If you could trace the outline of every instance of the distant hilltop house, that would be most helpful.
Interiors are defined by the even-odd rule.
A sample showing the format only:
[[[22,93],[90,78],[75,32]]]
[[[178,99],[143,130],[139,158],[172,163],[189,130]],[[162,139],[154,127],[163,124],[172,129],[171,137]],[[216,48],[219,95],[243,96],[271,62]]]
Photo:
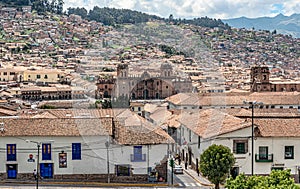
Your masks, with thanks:
[[[251,87],[251,92],[281,92],[285,91],[290,92],[296,91],[300,92],[300,82],[284,81],[270,81],[270,71],[268,67],[267,66],[263,66],[259,67],[257,66],[251,68],[251,83],[250,81]]]
[[[130,98],[131,100],[154,99],[164,99],[175,94],[183,92],[192,92],[192,83],[190,78],[185,78],[177,76],[174,73],[171,64],[167,63],[163,63],[160,68],[160,72],[152,73],[151,74],[146,70],[142,73],[138,75],[129,75],[129,69],[128,64],[119,64],[117,67],[117,77],[100,78],[97,83],[96,98],[106,98],[119,97],[121,96]]]

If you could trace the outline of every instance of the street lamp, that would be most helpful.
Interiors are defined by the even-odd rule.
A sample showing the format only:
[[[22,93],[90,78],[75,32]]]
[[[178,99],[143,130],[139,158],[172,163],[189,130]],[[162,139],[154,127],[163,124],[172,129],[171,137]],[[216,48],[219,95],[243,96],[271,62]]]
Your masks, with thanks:
[[[37,158],[36,173],[36,189],[38,189],[39,183],[39,156],[40,146],[42,143],[42,142],[27,140],[26,141],[27,143],[32,142],[30,143],[35,143],[37,146]],[[51,143],[55,141],[51,140],[49,141],[45,141],[47,142],[51,142]]]
[[[262,102],[252,101],[245,101],[242,103],[251,105],[252,112],[251,116],[252,120],[251,135],[252,144],[251,153],[251,175],[254,175],[254,106],[263,105],[263,103]]]
[[[110,183],[110,178],[109,163],[109,145],[110,145],[108,140],[107,142],[106,140],[105,145],[107,149],[107,182]]]

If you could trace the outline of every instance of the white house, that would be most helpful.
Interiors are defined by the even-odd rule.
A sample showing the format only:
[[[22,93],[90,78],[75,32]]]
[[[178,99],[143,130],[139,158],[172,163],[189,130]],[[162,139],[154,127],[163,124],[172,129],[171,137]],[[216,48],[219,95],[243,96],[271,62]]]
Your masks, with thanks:
[[[29,118],[23,115],[19,117],[4,117],[0,118],[0,160],[3,164],[0,168],[1,179],[25,179],[32,178],[33,169],[38,169],[42,177],[54,179],[95,179],[101,181],[106,181],[108,172],[112,181],[113,182],[136,180],[145,181],[150,168],[157,168],[167,156],[170,151],[170,146],[175,142],[162,129],[155,127],[146,120],[127,110],[52,110],[32,115]],[[162,171],[161,176],[165,176]],[[38,159],[38,150],[39,152],[39,162]]]
[[[268,113],[255,116],[253,120],[254,136],[253,157],[251,153],[252,151],[252,123],[250,111],[245,110],[241,110],[240,113],[235,112],[239,117],[228,114],[229,111],[222,111],[214,109],[207,109],[205,110],[183,111],[176,117],[176,121],[180,122],[180,126],[177,133],[183,141],[180,152],[182,157],[186,159],[193,168],[197,167],[199,162],[201,153],[212,144],[224,145],[230,148],[234,154],[236,161],[232,171],[233,175],[240,173],[251,174],[252,170],[252,156],[253,158],[253,170],[254,174],[264,175],[270,173],[272,169],[291,169],[291,173],[298,182],[299,180],[300,167],[299,163],[300,151],[296,150],[300,148],[300,134],[299,130],[300,118],[299,114],[292,115]]]

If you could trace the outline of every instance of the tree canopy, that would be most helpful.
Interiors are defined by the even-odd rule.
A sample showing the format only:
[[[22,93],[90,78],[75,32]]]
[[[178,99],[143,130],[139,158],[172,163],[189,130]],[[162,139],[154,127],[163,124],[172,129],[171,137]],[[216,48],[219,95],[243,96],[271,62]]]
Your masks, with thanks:
[[[215,189],[219,189],[219,184],[224,181],[225,181],[228,175],[230,169],[234,164],[235,161],[234,156],[229,148],[222,145],[218,145],[214,144],[207,149],[206,149],[200,157],[200,170],[204,176],[208,178],[214,185],[215,183]]]
[[[293,179],[291,177],[290,170],[282,170],[284,171],[278,170],[273,170],[269,176],[255,176],[257,175],[251,176],[246,176],[242,174],[238,176],[234,179],[232,177],[228,179],[227,179],[225,187],[228,189],[299,189],[300,187],[295,184]]]
[[[122,9],[110,8],[106,7],[102,8],[96,6],[88,12],[85,8],[68,8],[68,14],[74,14],[79,15],[83,18],[87,18],[87,19],[96,21],[101,22],[105,25],[112,25],[129,23],[134,24],[138,23],[147,22],[151,20],[161,20],[171,22],[175,24],[190,24],[200,26],[213,28],[216,27],[221,27],[225,28],[230,27],[226,24],[224,24],[219,18],[218,20],[205,17],[191,19],[185,20],[187,19],[174,19],[172,14],[167,18],[162,18],[157,16],[144,13],[127,9]]]

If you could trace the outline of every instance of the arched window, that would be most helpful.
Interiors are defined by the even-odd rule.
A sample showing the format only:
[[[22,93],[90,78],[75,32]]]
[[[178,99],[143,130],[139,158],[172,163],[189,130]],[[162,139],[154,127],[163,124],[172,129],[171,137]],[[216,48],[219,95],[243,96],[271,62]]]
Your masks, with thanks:
[[[109,98],[110,97],[108,91],[104,91],[104,98]]]
[[[135,92],[134,94],[133,92],[131,98],[134,99],[136,98]]]
[[[147,89],[143,91],[143,97],[144,99],[148,99],[149,97],[149,91]]]
[[[156,99],[159,99],[160,97],[159,93],[156,93]]]

